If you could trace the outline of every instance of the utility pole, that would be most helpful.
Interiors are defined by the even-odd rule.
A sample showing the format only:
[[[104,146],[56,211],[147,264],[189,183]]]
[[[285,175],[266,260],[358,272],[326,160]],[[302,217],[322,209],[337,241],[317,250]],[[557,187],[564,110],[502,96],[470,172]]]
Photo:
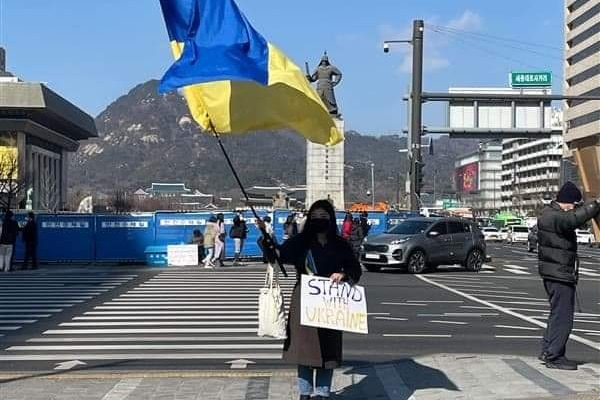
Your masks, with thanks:
[[[372,205],[372,210],[375,210],[375,194],[374,189],[375,191],[374,174],[374,170],[375,164],[373,163],[370,164],[371,170],[371,185]]]
[[[423,20],[415,20],[413,23],[413,35],[411,43],[413,48],[412,69],[411,106],[410,147],[409,154],[413,157],[410,157],[410,211],[419,211],[420,188],[417,182],[418,167],[422,166],[421,142],[422,126],[422,95],[423,73],[423,44],[424,24]]]

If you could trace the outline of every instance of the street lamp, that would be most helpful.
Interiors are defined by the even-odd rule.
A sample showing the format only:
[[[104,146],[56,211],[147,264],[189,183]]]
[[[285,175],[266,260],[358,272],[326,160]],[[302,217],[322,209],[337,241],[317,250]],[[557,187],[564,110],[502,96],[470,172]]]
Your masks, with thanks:
[[[374,178],[374,170],[375,164],[373,163],[370,164],[371,170],[371,184],[372,202],[372,208],[374,211],[375,207],[375,194],[374,189],[375,191]]]

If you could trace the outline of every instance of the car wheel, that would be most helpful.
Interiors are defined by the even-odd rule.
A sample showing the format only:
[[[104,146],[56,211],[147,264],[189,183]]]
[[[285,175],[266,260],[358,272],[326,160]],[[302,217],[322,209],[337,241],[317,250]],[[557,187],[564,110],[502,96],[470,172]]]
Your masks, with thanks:
[[[479,249],[474,249],[469,252],[466,261],[465,266],[468,271],[478,272],[482,269],[484,258],[483,252]]]
[[[424,272],[427,268],[426,258],[424,252],[420,250],[415,250],[410,254],[408,261],[408,272],[412,274],[420,274]]]
[[[372,272],[378,272],[380,271],[382,267],[377,265],[369,264],[365,264],[364,266],[367,271]]]

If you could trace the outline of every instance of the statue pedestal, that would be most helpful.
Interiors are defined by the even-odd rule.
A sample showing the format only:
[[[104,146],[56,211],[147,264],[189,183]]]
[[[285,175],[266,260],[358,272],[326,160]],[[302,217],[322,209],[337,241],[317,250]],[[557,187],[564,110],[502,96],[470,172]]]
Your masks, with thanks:
[[[307,189],[306,196],[306,208],[308,208],[316,201],[322,199],[329,199],[338,210],[342,210],[345,208],[344,191],[344,142],[334,146],[325,146],[307,142],[307,160],[306,185]],[[344,121],[336,118],[334,120],[339,131],[344,133]]]

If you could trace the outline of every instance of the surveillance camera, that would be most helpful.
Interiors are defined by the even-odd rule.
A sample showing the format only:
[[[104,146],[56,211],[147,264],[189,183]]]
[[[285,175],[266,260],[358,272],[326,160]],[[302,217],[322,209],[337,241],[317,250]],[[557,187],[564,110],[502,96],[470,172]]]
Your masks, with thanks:
[[[384,43],[383,48],[384,53],[389,53],[390,49],[390,47],[388,43]]]

